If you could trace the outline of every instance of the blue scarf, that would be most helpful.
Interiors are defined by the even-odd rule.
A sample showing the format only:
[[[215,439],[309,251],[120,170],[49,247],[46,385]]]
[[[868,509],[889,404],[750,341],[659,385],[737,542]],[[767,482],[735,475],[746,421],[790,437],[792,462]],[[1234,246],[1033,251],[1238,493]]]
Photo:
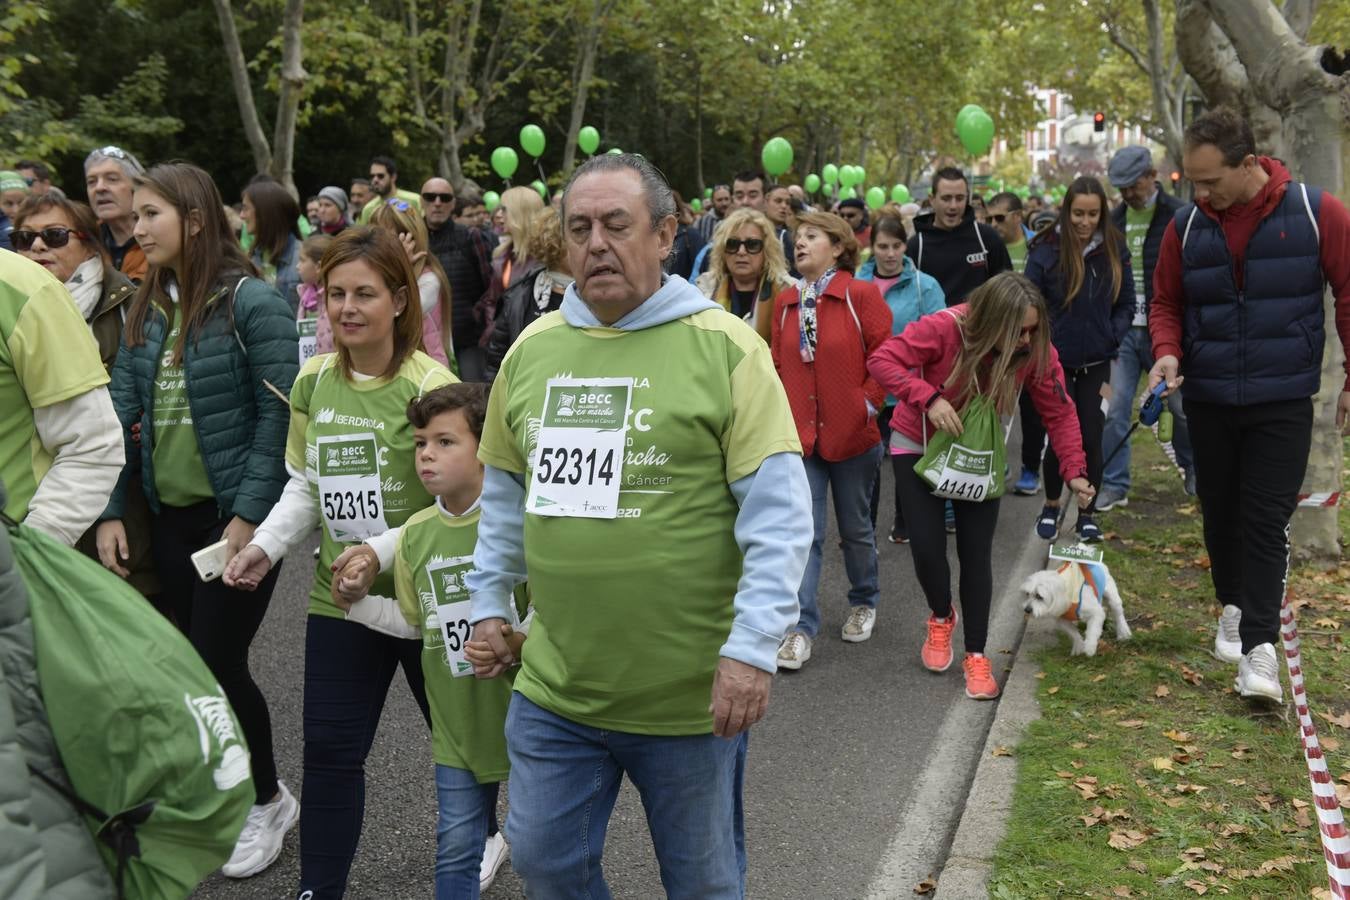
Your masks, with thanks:
[[[799,347],[802,361],[807,364],[814,361],[817,344],[817,298],[826,288],[830,280],[837,271],[837,267],[831,266],[816,281],[809,283],[803,278],[798,281],[798,288],[800,297],[799,314]]]

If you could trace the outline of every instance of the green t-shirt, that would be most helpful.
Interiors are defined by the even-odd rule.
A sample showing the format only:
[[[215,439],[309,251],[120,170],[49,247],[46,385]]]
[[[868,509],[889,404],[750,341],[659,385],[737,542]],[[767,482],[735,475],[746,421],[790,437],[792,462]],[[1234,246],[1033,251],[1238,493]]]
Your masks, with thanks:
[[[187,506],[213,498],[214,494],[200,450],[189,402],[183,361],[173,362],[174,350],[180,333],[181,319],[179,304],[175,299],[172,303],[173,313],[155,377],[152,395],[152,455],[156,491],[162,503],[178,507]]]
[[[471,570],[480,514],[477,509],[461,517],[448,516],[438,504],[413,514],[400,530],[394,560],[394,578],[398,605],[406,620],[423,631],[422,667],[431,716],[435,763],[471,771],[480,784],[505,780],[509,769],[504,733],[504,724],[512,690],[514,670],[499,678],[478,681],[467,668],[458,677],[453,673],[437,610],[440,604],[464,603],[467,607],[468,594],[462,578]],[[470,631],[466,618],[460,618],[461,628],[453,632],[457,650]],[[523,584],[517,591],[517,617],[524,617],[526,593]],[[438,583],[433,583],[430,568],[434,568]]]
[[[15,253],[0,252],[0,475],[9,496],[3,511],[15,521],[27,516],[28,506],[54,459],[38,438],[32,410],[56,405],[107,384],[109,379],[102,363],[96,341],[64,285],[36,263]]]
[[[1125,236],[1131,256],[1136,303],[1132,326],[1147,326],[1144,250],[1147,233],[1152,221],[1156,207],[1156,202],[1141,211],[1127,205]]]
[[[331,564],[345,547],[361,538],[335,539],[327,515],[378,506],[389,529],[403,524],[414,513],[433,503],[416,475],[412,427],[405,416],[408,399],[457,380],[439,363],[418,350],[407,359],[394,377],[352,381],[343,377],[335,353],[315,355],[301,368],[290,394],[292,412],[286,450],[287,465],[305,471],[313,500],[325,518],[314,585],[310,595],[309,614],[346,618],[331,601]],[[372,488],[356,485],[320,493],[321,460],[319,446],[324,443],[323,464],[328,466],[332,455],[354,450],[366,467],[353,468],[357,476],[366,475]],[[370,593],[386,597],[395,597],[392,572],[379,575]],[[371,489],[377,496],[366,496]]]
[[[558,311],[542,317],[523,332],[504,360],[492,390],[478,458],[487,464],[529,478],[534,466],[548,380],[563,374],[576,378],[633,378],[634,385],[621,475],[616,519],[524,515],[524,547],[535,616],[515,687],[531,701],[570,720],[593,727],[642,734],[706,734],[712,729],[708,706],[720,648],[729,635],[743,559],[733,534],[738,507],[728,485],[756,471],[768,455],[801,451],[796,429],[767,345],[747,324],[718,308],[638,331],[570,327]]]
[[[376,196],[366,204],[360,212],[359,219],[359,224],[368,224],[376,208],[381,204],[387,202],[388,198],[383,198]],[[415,208],[420,215],[422,211],[420,194],[400,189],[396,189],[393,195],[407,202]]]
[[[1013,271],[1020,273],[1024,272],[1028,251],[1026,239],[1024,238],[1015,244],[1009,244],[1005,245],[1012,263]]]

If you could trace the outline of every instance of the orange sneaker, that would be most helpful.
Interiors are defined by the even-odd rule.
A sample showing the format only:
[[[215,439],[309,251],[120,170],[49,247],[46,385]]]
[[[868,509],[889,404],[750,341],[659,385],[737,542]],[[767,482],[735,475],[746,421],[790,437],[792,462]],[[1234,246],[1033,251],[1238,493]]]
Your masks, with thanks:
[[[932,672],[945,672],[953,663],[953,653],[951,643],[952,633],[958,621],[958,614],[954,605],[951,613],[943,622],[931,614],[927,621],[927,634],[921,650],[921,659],[924,666]]]
[[[966,683],[966,695],[972,699],[983,700],[995,699],[999,696],[1000,690],[992,674],[991,661],[982,654],[967,653],[964,659],[963,666]]]

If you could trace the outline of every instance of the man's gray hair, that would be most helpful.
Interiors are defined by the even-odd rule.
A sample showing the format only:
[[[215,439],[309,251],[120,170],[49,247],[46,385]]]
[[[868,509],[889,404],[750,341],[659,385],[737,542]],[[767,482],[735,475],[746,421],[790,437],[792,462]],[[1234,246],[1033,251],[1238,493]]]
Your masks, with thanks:
[[[145,170],[139,161],[133,154],[118,147],[110,145],[95,149],[85,158],[84,169],[86,175],[92,166],[110,160],[119,164],[127,178],[144,174]]]
[[[575,170],[566,183],[563,194],[563,210],[562,219],[566,219],[567,197],[574,183],[583,176],[603,172],[630,170],[638,174],[646,198],[653,229],[657,228],[664,219],[677,214],[676,202],[671,188],[664,176],[657,168],[642,156],[630,153],[614,154],[605,153],[591,158]]]

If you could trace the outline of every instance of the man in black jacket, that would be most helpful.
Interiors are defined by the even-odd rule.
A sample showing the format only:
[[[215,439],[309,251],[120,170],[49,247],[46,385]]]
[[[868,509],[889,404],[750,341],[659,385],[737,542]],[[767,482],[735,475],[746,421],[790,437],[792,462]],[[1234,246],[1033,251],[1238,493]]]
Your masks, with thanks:
[[[933,211],[914,218],[915,238],[908,243],[906,253],[915,263],[917,269],[936,278],[943,289],[948,307],[963,303],[974,289],[998,273],[1012,270],[1012,264],[1004,242],[996,229],[989,225],[977,223],[969,203],[970,189],[964,172],[954,167],[943,167],[933,175],[931,198]]]
[[[1126,237],[1134,264],[1136,308],[1131,328],[1122,341],[1111,372],[1111,398],[1103,438],[1104,453],[1111,453],[1123,443],[1135,410],[1140,375],[1152,367],[1154,360],[1148,326],[1149,305],[1153,294],[1153,276],[1163,235],[1181,202],[1161,189],[1149,149],[1141,146],[1125,146],[1111,158],[1107,178],[1120,192],[1123,200],[1110,213],[1116,226]],[[1097,498],[1096,510],[1103,512],[1115,506],[1125,506],[1130,485],[1130,448],[1127,443],[1111,460],[1103,475],[1103,486]],[[1179,392],[1174,392],[1168,400],[1174,419],[1173,445],[1179,466],[1185,470],[1186,492],[1194,495],[1195,474],[1188,428]]]
[[[454,222],[455,192],[449,181],[435,176],[425,182],[420,191],[428,231],[429,249],[444,269],[451,292],[451,322],[453,346],[461,380],[469,382],[484,381],[484,351],[480,344],[483,327],[475,307],[490,285],[492,276],[491,253],[495,241],[478,228],[470,228]]]

